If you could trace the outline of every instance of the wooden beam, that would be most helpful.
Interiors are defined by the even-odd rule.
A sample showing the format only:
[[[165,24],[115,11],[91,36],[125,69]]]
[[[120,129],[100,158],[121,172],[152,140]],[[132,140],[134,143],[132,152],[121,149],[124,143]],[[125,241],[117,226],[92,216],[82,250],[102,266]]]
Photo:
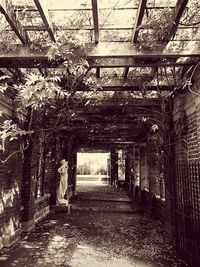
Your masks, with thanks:
[[[22,43],[23,44],[27,44],[28,42],[28,40],[26,32],[19,20],[17,19],[13,9],[12,10],[11,1],[7,0],[0,0],[0,11],[5,17],[10,26]]]
[[[119,91],[123,92],[127,91],[132,92],[136,91],[140,91],[139,83],[137,86],[134,81],[133,83],[132,81],[124,80],[123,78],[119,78],[111,77],[113,78],[109,78],[103,79],[101,78],[97,79],[97,84],[99,88],[97,88],[94,90],[98,92],[109,91]],[[173,87],[173,83],[170,88],[168,84],[164,85],[162,85],[158,88],[162,91],[171,91]],[[146,88],[146,91],[157,91],[157,86],[151,86]],[[92,89],[90,88],[82,89],[84,88],[78,88],[78,91],[92,91]]]
[[[106,105],[110,109],[114,108],[114,109],[118,108],[122,108],[124,107],[129,108],[129,107],[133,108],[138,107],[148,107],[152,108],[153,106],[157,107],[160,106],[160,103],[158,99],[156,98],[149,99],[137,98],[129,98],[127,101],[127,98],[123,99],[123,98],[117,100],[116,102],[116,99],[108,99],[107,101],[105,100],[98,103],[92,103],[92,99],[91,102],[91,104],[87,106],[88,105],[80,105],[77,107],[87,110],[95,110],[95,108],[106,108]]]
[[[58,61],[49,61],[47,55],[43,54],[32,53],[24,55],[12,53],[5,55],[0,55],[0,68],[37,68],[39,67],[44,68],[54,68],[58,67],[64,62],[63,58]],[[170,62],[160,62],[152,63],[150,59],[148,62],[143,63],[143,59],[135,61],[133,58],[117,58],[110,60],[105,58],[97,59],[91,59],[91,57],[88,61],[91,68],[106,68],[135,67],[139,67],[143,68],[148,67],[168,67],[173,66],[175,67],[196,65],[197,63],[194,59],[190,62],[176,62],[173,60]]]
[[[139,26],[141,25],[145,10],[146,6],[147,0],[140,0],[139,6],[137,11],[137,15],[135,21],[133,33],[132,38],[132,42],[135,43],[137,42],[137,40],[139,33]]]
[[[85,132],[87,132],[93,130],[98,132],[101,133],[101,132],[107,134],[105,133],[109,134],[109,132],[118,131],[119,129],[125,134],[131,134],[133,133],[129,131],[131,130],[136,131],[143,128],[143,124],[138,125],[135,123],[123,123],[123,124],[119,122],[113,123],[112,124],[108,122],[103,121],[103,117],[102,120],[98,122],[94,121],[82,122],[70,122],[68,127],[71,129],[76,128],[83,128]]]
[[[177,3],[175,8],[175,12],[173,20],[171,24],[171,28],[170,28],[169,32],[165,38],[164,42],[168,42],[170,41],[172,37],[174,37],[178,27],[180,20],[181,17],[187,5],[188,1],[189,0],[177,0]]]
[[[158,58],[172,58],[187,57],[191,57],[191,55],[200,57],[200,48],[195,48],[192,50],[184,50],[180,51],[166,50],[164,52],[156,51],[149,51],[141,52],[134,44],[122,42],[101,42],[96,45],[88,45],[86,49],[87,60],[88,59],[110,58],[149,58],[153,59]]]
[[[141,89],[137,86],[132,85],[128,85],[116,86],[113,84],[113,86],[106,85],[101,88],[98,88],[94,91],[99,92],[132,92],[141,91]],[[168,92],[173,90],[174,86],[175,85],[171,85],[170,87],[167,85],[161,85],[163,86],[159,86],[159,90]],[[156,92],[157,91],[157,87],[155,86],[150,86],[152,87],[148,87],[145,89],[147,92],[154,91]],[[89,91],[89,89],[87,89],[83,91]],[[77,91],[79,91],[78,89]],[[81,92],[81,89],[80,90]],[[91,92],[91,89],[90,90]]]
[[[135,122],[127,121],[123,123],[119,121],[113,122],[113,123],[109,121],[104,121],[104,118],[102,114],[102,118],[98,120],[100,121],[94,120],[86,120],[82,122],[78,121],[70,122],[68,127],[71,129],[74,127],[83,127],[83,129],[85,125],[85,131],[91,130],[91,129],[95,131],[95,130],[99,130],[99,132],[109,133],[109,131],[116,131],[119,129],[123,130],[125,133],[129,133],[130,130],[136,130],[136,131],[143,128],[144,127],[144,123],[140,122],[140,124],[138,124]],[[153,119],[153,115],[152,113],[152,117]]]
[[[71,125],[70,129],[67,125],[65,128],[63,126],[62,130],[70,130],[75,133],[77,130],[77,135],[81,137],[87,137],[91,138],[91,136],[94,138],[100,138],[119,139],[117,138],[124,139],[128,139],[139,135],[137,134],[143,132],[142,128],[128,129],[125,131],[119,128],[116,128],[115,131],[109,130],[106,133],[103,129],[99,131],[98,130],[98,129],[94,130],[91,128],[87,128],[85,124],[85,127],[84,125],[78,126],[79,125],[72,127]],[[99,123],[98,128],[100,129],[102,127]]]
[[[51,9],[51,6],[48,10],[52,12],[67,11],[91,11],[91,8],[85,8],[80,6],[76,6],[72,8],[70,6],[68,7],[64,6],[66,7],[60,8],[52,7]],[[136,5],[132,4],[134,5],[128,7],[126,6],[116,7],[112,8],[112,10],[136,10],[138,9],[138,5],[134,4]],[[165,9],[166,9],[166,5],[162,5],[163,4],[159,5],[153,6],[148,6],[148,9],[151,10],[155,10],[160,9],[158,10]],[[27,9],[26,11],[29,12],[33,12],[38,10],[32,5],[26,5]],[[15,10],[18,11],[22,11],[24,10],[24,6],[20,5],[15,5]],[[108,7],[101,7],[100,10],[111,10],[111,9],[108,5]],[[167,8],[172,9],[174,9],[174,7],[172,4],[171,6],[167,6]],[[199,6],[196,7],[199,8]]]
[[[178,67],[188,65],[192,66],[193,65],[197,63],[196,61],[186,62],[176,62],[176,58],[173,60],[172,61],[170,57],[170,60],[164,62],[152,60],[136,59],[129,57],[131,58],[113,58],[109,59],[105,58],[94,59],[94,60],[89,59],[89,63],[91,68],[99,68],[97,67],[104,68],[120,68],[125,67],[123,68],[138,67],[144,68],[149,67],[168,67],[173,66]],[[124,70],[124,75],[126,74],[126,70]]]
[[[45,26],[47,31],[48,31],[50,37],[53,42],[56,42],[55,36],[54,36],[52,23],[51,23],[49,15],[48,10],[45,4],[45,1],[39,0],[34,0],[36,6],[39,12]]]
[[[175,60],[181,57],[189,57],[187,58],[195,57],[200,58],[200,47],[195,48],[191,50],[176,51],[166,50],[163,52],[156,51],[148,52],[142,52],[138,51],[136,47],[132,44],[128,43],[115,43],[114,45],[109,43],[100,43],[86,48],[86,59],[91,63],[91,67],[104,67],[106,62],[107,66],[112,68],[118,65],[122,67],[130,66],[134,67],[141,66],[143,67],[148,66],[163,66],[169,64],[165,62],[171,61],[173,66]],[[42,67],[53,68],[58,67],[62,62],[63,64],[64,59],[53,61],[49,61],[47,54],[48,54],[48,50],[40,51],[36,51],[30,50],[26,47],[16,46],[15,51],[4,53],[0,53],[0,68],[6,67],[17,68],[35,68]],[[162,58],[166,60],[163,62],[156,62],[156,59],[159,59]],[[177,63],[177,66],[182,64],[184,65],[186,63]],[[138,59],[140,63],[137,64]],[[143,60],[145,63],[141,63]]]
[[[97,0],[92,0],[92,7],[93,19],[94,29],[95,43],[97,44],[99,41],[99,26],[98,13],[98,9]]]

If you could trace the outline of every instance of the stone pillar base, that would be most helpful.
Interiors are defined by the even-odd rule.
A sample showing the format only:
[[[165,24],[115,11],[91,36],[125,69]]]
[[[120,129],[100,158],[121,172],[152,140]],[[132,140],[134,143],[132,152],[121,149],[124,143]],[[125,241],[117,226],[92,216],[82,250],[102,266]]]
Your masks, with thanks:
[[[20,240],[21,236],[20,238],[21,233],[21,229],[16,230],[12,235],[5,235],[0,238],[0,249],[4,247],[10,247],[15,243]]]
[[[33,219],[27,222],[22,222],[22,231],[24,232],[28,232],[35,228],[35,220]]]

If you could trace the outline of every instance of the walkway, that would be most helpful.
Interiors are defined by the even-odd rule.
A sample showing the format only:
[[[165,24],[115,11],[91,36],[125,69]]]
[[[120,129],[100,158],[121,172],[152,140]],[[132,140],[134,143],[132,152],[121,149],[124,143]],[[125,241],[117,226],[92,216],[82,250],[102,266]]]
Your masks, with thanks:
[[[123,190],[114,188],[109,186],[92,187],[88,187],[85,193],[86,187],[81,186],[76,200],[72,205],[72,209],[70,214],[63,212],[50,214],[46,219],[39,223],[33,231],[23,238],[21,242],[10,249],[3,249],[0,253],[0,267],[21,267],[25,266],[30,267],[129,267],[168,267],[177,266],[174,261],[175,255],[171,246],[171,240],[164,230],[163,225],[149,215],[139,213],[135,210],[130,208],[130,201]]]

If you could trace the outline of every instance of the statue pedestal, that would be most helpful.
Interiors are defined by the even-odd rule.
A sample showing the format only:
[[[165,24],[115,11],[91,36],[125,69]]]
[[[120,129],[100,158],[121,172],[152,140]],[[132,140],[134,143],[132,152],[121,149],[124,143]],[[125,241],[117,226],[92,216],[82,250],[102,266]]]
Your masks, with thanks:
[[[55,212],[67,212],[69,215],[71,211],[71,204],[68,203],[68,205],[64,204],[62,204],[51,206],[52,210]]]

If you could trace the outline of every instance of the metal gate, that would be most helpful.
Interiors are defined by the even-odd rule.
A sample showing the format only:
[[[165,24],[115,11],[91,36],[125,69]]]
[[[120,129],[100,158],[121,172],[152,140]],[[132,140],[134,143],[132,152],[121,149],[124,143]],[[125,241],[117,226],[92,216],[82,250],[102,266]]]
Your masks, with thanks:
[[[176,179],[175,183],[176,195],[176,217],[177,249],[179,256],[184,260],[189,263],[189,266],[200,266],[200,162],[196,161],[183,161],[176,163]]]

